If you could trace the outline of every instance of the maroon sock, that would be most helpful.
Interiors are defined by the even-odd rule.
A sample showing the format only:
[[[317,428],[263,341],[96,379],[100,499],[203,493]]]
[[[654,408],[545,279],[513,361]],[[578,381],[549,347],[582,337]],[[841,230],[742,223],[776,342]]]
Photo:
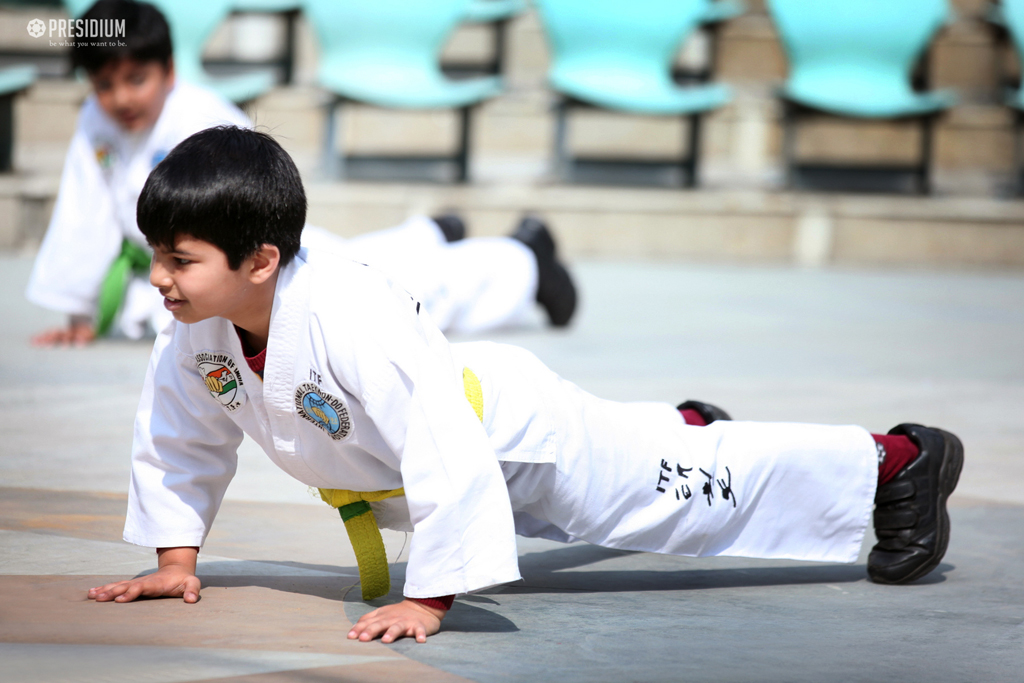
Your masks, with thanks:
[[[891,480],[905,467],[914,461],[919,454],[919,449],[909,438],[903,435],[884,435],[872,434],[878,451],[879,463],[878,485],[883,485]]]
[[[697,411],[690,409],[685,409],[679,411],[687,425],[704,426],[707,424],[703,417]]]

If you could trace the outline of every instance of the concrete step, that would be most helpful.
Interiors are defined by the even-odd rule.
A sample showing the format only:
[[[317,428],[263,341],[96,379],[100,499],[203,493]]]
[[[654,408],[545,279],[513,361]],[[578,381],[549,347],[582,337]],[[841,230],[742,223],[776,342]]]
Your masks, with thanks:
[[[325,182],[307,174],[309,221],[345,237],[394,225],[415,213],[433,214],[452,208],[464,214],[473,235],[506,235],[525,211],[539,214],[549,221],[568,256],[695,260],[730,262],[940,267],[1024,267],[1024,203],[988,198],[944,197],[919,198],[872,195],[834,195],[746,190],[679,190],[498,183],[457,186],[383,183]],[[55,176],[0,177],[0,249],[31,251],[40,243],[51,213],[59,178]]]

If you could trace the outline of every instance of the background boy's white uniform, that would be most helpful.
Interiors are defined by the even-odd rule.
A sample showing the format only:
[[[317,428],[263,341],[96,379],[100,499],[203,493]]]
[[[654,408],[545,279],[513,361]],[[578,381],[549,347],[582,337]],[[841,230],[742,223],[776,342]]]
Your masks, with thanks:
[[[343,239],[321,228],[308,225],[303,230],[302,245],[314,250],[325,250],[378,268],[397,280],[422,303],[437,326],[445,332],[474,333],[526,323],[537,306],[538,265],[533,252],[521,242],[507,237],[476,237],[448,243],[434,221],[425,216],[413,216],[398,226],[363,234],[350,239]]]
[[[66,159],[54,212],[34,266],[26,294],[30,301],[44,307],[72,315],[95,316],[99,289],[110,266],[120,252],[123,238],[146,247],[146,241],[136,225],[136,203],[149,173],[178,143],[196,132],[216,125],[229,124],[249,127],[249,120],[239,109],[208,90],[179,80],[167,97],[162,112],[151,130],[134,133],[127,132],[104,112],[93,94],[84,103]],[[159,330],[170,320],[157,291],[143,280],[130,285],[121,320],[122,331],[133,339],[143,335],[147,321]]]
[[[872,437],[860,427],[721,422],[704,427],[687,426],[673,406],[657,403],[618,403],[593,397],[551,372],[529,353],[516,347],[483,342],[450,345],[415,300],[376,270],[321,252],[303,250],[280,274],[275,295],[263,382],[245,363],[237,333],[230,322],[216,317],[191,325],[171,324],[156,342],[137,418],[125,541],[153,547],[200,546],[205,539],[236,466],[236,450],[244,431],[260,444],[275,463],[298,480],[315,487],[373,491],[405,487],[406,496],[372,504],[382,525],[415,530],[407,570],[406,597],[431,597],[471,591],[519,578],[514,532],[566,540],[576,538],[611,547],[691,555],[725,554],[835,561],[855,561],[871,514],[877,476],[876,451]],[[482,424],[465,398],[462,376],[464,366],[478,374],[484,393]]]
[[[94,316],[101,285],[125,238],[146,248],[146,241],[136,225],[136,203],[151,169],[176,145],[196,132],[218,125],[252,126],[245,113],[213,92],[179,79],[167,98],[158,120],[150,131],[127,133],[102,110],[93,94],[85,102],[65,162],[55,209],[35,263],[26,294],[31,302],[69,315]],[[524,323],[536,305],[537,266],[531,251],[520,242],[507,238],[475,238],[448,245],[438,227],[426,217],[414,217],[397,228],[371,233],[346,241],[323,230],[304,230],[304,244],[339,252],[351,250],[351,257],[370,263],[399,278],[407,288],[416,293],[446,331],[472,332]],[[147,326],[160,331],[171,319],[158,292],[143,278],[133,278],[117,323],[126,336],[137,339],[145,334]]]

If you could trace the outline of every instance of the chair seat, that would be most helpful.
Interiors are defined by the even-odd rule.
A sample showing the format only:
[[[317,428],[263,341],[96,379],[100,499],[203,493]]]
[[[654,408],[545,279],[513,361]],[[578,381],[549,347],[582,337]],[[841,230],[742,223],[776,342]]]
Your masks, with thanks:
[[[490,23],[511,18],[526,11],[527,5],[525,0],[473,0],[464,16],[464,21],[472,23]]]
[[[489,77],[460,80],[449,79],[436,69],[424,68],[410,68],[406,63],[380,59],[368,59],[358,63],[348,61],[345,65],[325,64],[320,71],[320,85],[339,96],[383,107],[413,109],[461,108],[500,94],[501,78]]]
[[[782,90],[783,96],[802,105],[844,116],[863,118],[895,118],[917,116],[947,109],[955,103],[956,99],[952,91],[940,90],[923,93],[915,92],[908,86],[906,77],[901,74],[876,73],[867,68],[845,69],[831,65],[829,69],[806,70],[789,81]]]
[[[1017,89],[1010,89],[1006,90],[1004,99],[1007,106],[1020,111],[1024,111],[1024,88]]]
[[[36,80],[37,74],[37,70],[35,66],[29,65],[20,65],[0,70],[0,95],[9,95],[23,90],[31,85]]]
[[[616,60],[602,63],[593,62],[586,65],[576,65],[570,62],[564,63],[550,74],[550,82],[553,88],[562,93],[594,105],[627,112],[654,115],[677,115],[703,112],[722,106],[731,99],[731,91],[726,85],[714,84],[679,87],[665,74],[648,69],[632,68],[618,55]]]
[[[743,15],[747,9],[746,4],[741,0],[716,0],[711,2],[701,15],[699,20],[701,24],[719,23]]]
[[[302,4],[301,0],[235,0],[232,4],[232,10],[239,12],[270,13],[280,13],[300,10]]]
[[[215,77],[202,76],[191,79],[213,90],[226,99],[237,104],[250,101],[268,92],[274,85],[274,75],[268,72],[256,72],[237,76]]]

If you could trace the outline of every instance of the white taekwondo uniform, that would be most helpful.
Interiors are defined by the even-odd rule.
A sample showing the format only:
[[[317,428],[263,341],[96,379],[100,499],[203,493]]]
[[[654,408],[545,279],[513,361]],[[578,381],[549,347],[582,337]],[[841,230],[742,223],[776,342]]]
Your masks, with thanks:
[[[217,125],[228,124],[249,127],[249,120],[239,109],[211,91],[179,80],[167,97],[159,118],[150,130],[133,133],[126,131],[105,113],[91,94],[83,105],[66,159],[53,215],[33,269],[26,294],[29,300],[43,307],[73,315],[94,316],[101,285],[125,238],[146,248],[146,241],[136,225],[136,203],[149,173],[177,144],[196,132]],[[131,338],[142,337],[147,323],[159,330],[170,320],[157,291],[143,278],[136,278],[130,283],[120,320],[121,330]]]
[[[155,125],[148,131],[128,133],[104,113],[93,94],[85,102],[66,158],[54,212],[33,269],[26,296],[37,305],[71,315],[94,316],[102,282],[126,238],[146,248],[146,241],[136,225],[136,204],[151,169],[179,143],[196,132],[218,125],[252,126],[242,111],[210,90],[179,80],[172,90]],[[303,237],[308,246],[340,252],[351,248],[351,257],[369,263],[393,275],[418,296],[445,331],[472,333],[525,322],[536,305],[537,264],[526,245],[508,238],[472,238],[448,245],[438,227],[426,217],[414,217],[396,228],[372,232],[348,241],[311,226]],[[149,329],[160,330],[171,321],[159,294],[143,276],[131,280],[117,324],[126,337],[138,339]]]
[[[125,541],[152,547],[201,546],[236,468],[236,449],[247,432],[284,471],[309,486],[369,492],[404,487],[406,495],[371,504],[382,527],[414,530],[403,593],[409,597],[432,597],[477,590],[519,578],[514,533],[588,542],[616,548],[688,555],[734,555],[846,562],[855,561],[871,514],[877,476],[877,455],[872,437],[861,427],[719,421],[705,427],[687,426],[671,404],[621,403],[598,399],[551,372],[531,354],[516,347],[486,342],[450,344],[415,299],[375,269],[305,248],[278,276],[263,381],[247,366],[236,330],[226,319],[214,318],[190,325],[173,323],[160,336],[154,349],[137,417]],[[482,422],[466,399],[462,378],[466,366],[479,377],[483,395]]]

